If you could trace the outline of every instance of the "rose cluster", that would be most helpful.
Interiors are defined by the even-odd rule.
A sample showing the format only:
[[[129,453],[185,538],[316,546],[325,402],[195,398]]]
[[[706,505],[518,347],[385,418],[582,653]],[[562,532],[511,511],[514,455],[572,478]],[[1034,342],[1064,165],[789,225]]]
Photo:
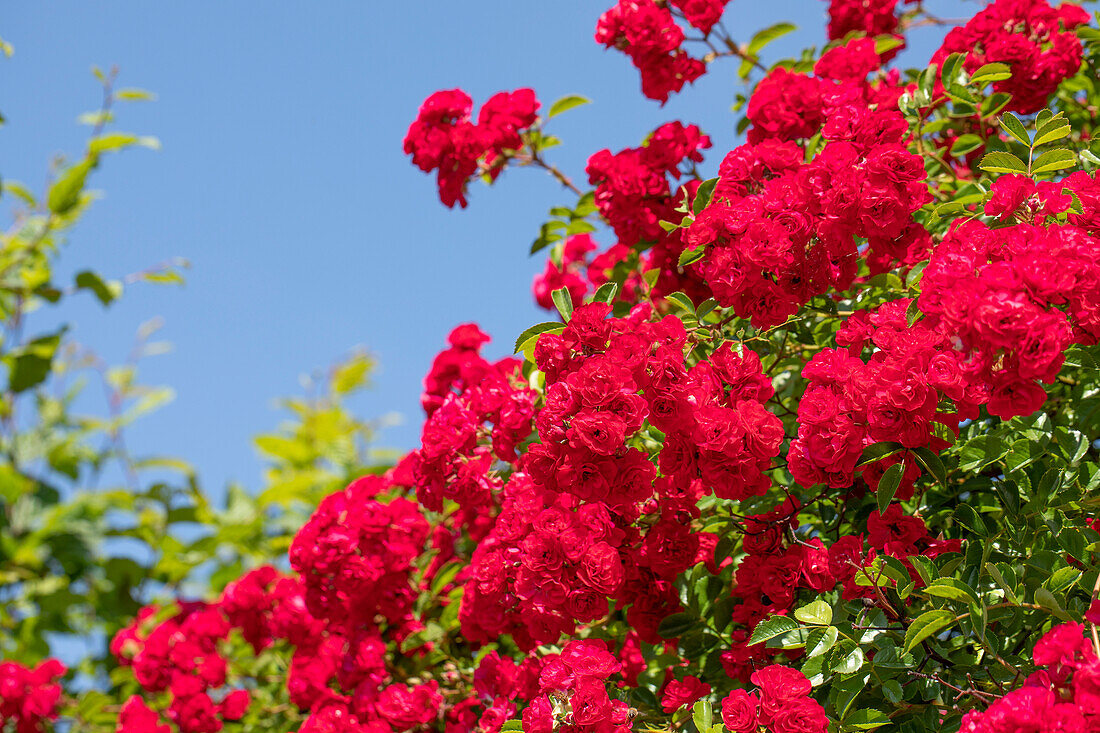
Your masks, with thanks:
[[[921,260],[930,245],[927,231],[912,222],[912,213],[930,200],[921,159],[906,149],[907,124],[889,101],[898,89],[886,82],[876,86],[865,81],[868,71],[880,65],[870,40],[858,39],[827,53],[817,65],[817,77],[775,69],[760,83],[748,106],[749,142],[726,155],[712,201],[682,234],[687,246],[706,249],[706,257],[692,266],[718,301],[761,329],[781,324],[811,298],[832,288],[846,290],[857,276],[863,241],[867,243],[865,256],[879,271]],[[820,132],[825,143],[808,164],[802,142]]]
[[[501,92],[494,95],[482,106],[476,123],[471,120],[472,100],[464,91],[457,89],[436,92],[424,101],[415,120],[410,126],[404,140],[404,152],[412,156],[413,163],[425,172],[436,171],[440,200],[449,207],[467,206],[466,185],[473,176],[483,173],[493,180],[500,174],[510,155],[524,147],[522,133],[535,123],[540,104],[531,89],[524,88],[509,92]]]
[[[959,733],[1013,733],[1026,730],[1082,733],[1096,729],[1100,721],[1100,659],[1080,623],[1066,623],[1051,628],[1034,646],[1033,659],[1036,666],[1045,667],[1027,677],[1023,685],[993,702],[985,711],[969,710],[963,718]]]
[[[65,666],[56,659],[48,659],[31,668],[14,661],[0,661],[0,729],[6,730],[10,722],[13,733],[42,733],[44,721],[56,719],[58,705],[62,692],[58,679],[67,672]]]
[[[454,329],[448,337],[450,347],[435,357],[431,370],[425,378],[422,402],[427,417],[422,432],[422,447],[405,459],[404,466],[411,471],[419,503],[428,510],[441,512],[444,500],[456,502],[468,524],[483,524],[491,519],[495,493],[502,483],[492,470],[497,460],[515,461],[517,446],[531,434],[537,394],[526,382],[520,370],[520,362],[511,357],[492,364],[480,356],[480,348],[490,340],[475,324],[465,324]]]
[[[899,20],[896,10],[899,0],[830,0],[828,12],[829,17],[828,36],[832,41],[842,39],[854,32],[860,32],[872,37],[889,34],[897,36]],[[916,0],[906,0],[907,4]]]
[[[1089,22],[1089,14],[1080,6],[1068,2],[1053,8],[1044,0],[995,0],[961,27],[953,28],[932,58],[932,63],[941,63],[952,53],[965,53],[964,67],[969,73],[989,63],[1003,63],[1009,66],[1012,77],[992,84],[995,91],[1010,94],[1009,109],[1025,114],[1031,114],[1046,106],[1048,100],[1061,82],[1076,73],[1082,62],[1082,47],[1072,29]]]
[[[696,276],[684,275],[678,265],[678,259],[685,246],[677,232],[667,232],[660,222],[681,223],[686,215],[678,208],[694,199],[699,183],[695,176],[677,190],[670,188],[670,180],[678,181],[690,168],[703,160],[701,151],[711,147],[711,140],[696,126],[673,122],[661,126],[650,135],[644,145],[625,149],[613,154],[605,148],[588,158],[586,170],[590,183],[595,186],[594,199],[599,213],[612,229],[618,242],[592,264],[609,272],[616,263],[626,261],[633,251],[642,252],[640,269],[644,271],[659,270],[659,275],[653,287],[654,294],[662,295],[681,290],[702,300],[706,297]],[[641,292],[641,282],[636,275],[625,283],[626,289]]]
[[[681,91],[684,85],[693,82],[704,74],[706,69],[704,62],[691,56],[683,47],[685,31],[677,24],[669,4],[655,0],[618,0],[617,4],[601,15],[597,24],[595,41],[609,48],[615,48],[627,54],[641,75],[642,92],[648,98],[666,102],[670,94]],[[720,19],[728,0],[673,0],[672,4],[687,22],[706,36]]]
[[[821,483],[837,489],[851,486],[864,448],[879,442],[894,442],[908,450],[925,447],[938,451],[947,444],[935,431],[936,423],[955,431],[960,420],[974,417],[985,395],[964,378],[965,356],[956,349],[949,335],[930,328],[923,319],[910,327],[907,316],[911,301],[902,298],[870,311],[856,311],[835,336],[838,344],[847,348],[823,349],[801,371],[808,385],[798,407],[799,429],[788,454],[788,464],[794,479],[807,488]],[[861,466],[861,473],[874,488],[882,471],[905,458],[904,452]],[[897,497],[904,500],[911,496],[912,481],[921,475],[916,460],[908,459]],[[951,400],[956,410],[941,410],[941,396]],[[873,352],[866,361],[860,356],[865,350]]]
[[[195,602],[182,604],[177,613],[158,621],[158,608],[144,608],[132,625],[119,632],[109,646],[120,665],[131,667],[138,684],[148,693],[169,693],[170,701],[162,716],[174,723],[181,733],[215,733],[223,728],[224,721],[239,720],[249,708],[250,696],[247,690],[239,689],[226,693],[215,693],[222,698],[216,702],[210,692],[223,690],[227,684],[227,662],[218,647],[229,635],[232,626],[217,604]],[[119,721],[118,733],[143,733],[161,717],[138,696],[134,696],[126,703]]]
[[[606,681],[621,670],[621,663],[608,651],[605,642],[593,639],[569,641],[559,654],[545,657],[538,681],[539,693],[525,709],[522,718],[525,733],[552,733],[564,724],[577,733],[625,733],[630,730],[630,707],[623,701],[610,699],[606,687]]]
[[[726,728],[733,733],[755,733],[762,727],[772,733],[823,733],[827,728],[829,721],[821,704],[809,696],[812,688],[809,680],[800,671],[779,665],[764,666],[751,674],[751,681],[758,689],[752,693],[742,689],[735,690],[722,701],[722,720]]]

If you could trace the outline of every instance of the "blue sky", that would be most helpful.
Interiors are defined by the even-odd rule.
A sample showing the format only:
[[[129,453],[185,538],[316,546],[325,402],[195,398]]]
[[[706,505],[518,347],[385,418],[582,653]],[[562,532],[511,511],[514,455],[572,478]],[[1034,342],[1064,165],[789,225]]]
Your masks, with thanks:
[[[273,399],[298,391],[298,378],[363,345],[381,361],[374,388],[352,403],[361,416],[402,415],[405,422],[382,433],[380,445],[411,449],[419,442],[421,380],[452,326],[474,320],[495,338],[488,353],[504,356],[518,332],[547,317],[532,302],[529,283],[543,262],[526,251],[549,207],[572,198],[536,169],[507,171],[493,188],[474,187],[468,210],[448,210],[437,202],[433,180],[414,168],[400,150],[404,133],[422,99],[437,89],[463,87],[478,104],[494,92],[530,85],[546,105],[564,94],[583,94],[595,102],[555,119],[550,129],[565,142],[548,155],[579,182],[589,153],[634,145],[659,124],[676,119],[700,125],[716,143],[703,170],[714,172],[723,153],[739,143],[730,106],[743,87],[728,59],[663,108],[641,97],[637,73],[620,53],[605,51],[591,39],[596,19],[612,0],[430,2],[417,5],[340,0],[318,3],[242,3],[55,0],[8,5],[0,35],[15,46],[15,57],[0,62],[0,107],[9,123],[0,130],[0,174],[40,189],[50,157],[59,152],[79,153],[87,130],[74,123],[79,113],[97,108],[100,92],[89,68],[120,66],[120,85],[151,89],[159,101],[120,109],[117,129],[160,137],[162,151],[133,150],[106,161],[90,183],[106,193],[75,232],[63,256],[65,272],[91,267],[116,278],[176,256],[193,263],[183,289],[136,285],[107,312],[86,296],[41,319],[61,318],[74,324],[74,336],[114,362],[123,360],[140,323],[160,315],[175,350],[144,363],[144,381],[174,387],[177,400],[133,427],[127,441],[135,452],[177,455],[197,465],[205,485],[215,495],[229,479],[257,486],[261,465],[249,439],[280,420]],[[739,42],[778,20],[794,21],[801,29],[769,47],[768,60],[823,42],[826,3],[819,0],[732,1],[725,22]],[[942,30],[918,31],[904,59],[923,65]],[[944,14],[959,14],[960,2],[929,3]]]

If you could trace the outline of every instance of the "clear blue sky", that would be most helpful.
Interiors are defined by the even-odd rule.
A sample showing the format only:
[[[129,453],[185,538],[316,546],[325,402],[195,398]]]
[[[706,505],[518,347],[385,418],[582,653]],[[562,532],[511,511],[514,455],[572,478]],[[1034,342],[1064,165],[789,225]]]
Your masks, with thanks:
[[[637,73],[620,53],[605,51],[591,40],[595,21],[612,0],[425,2],[407,5],[373,0],[257,3],[56,0],[48,3],[25,1],[6,4],[0,35],[15,46],[15,57],[0,62],[0,109],[9,121],[0,131],[0,175],[39,188],[53,153],[80,152],[87,129],[74,124],[78,113],[97,108],[100,93],[89,67],[119,65],[121,85],[151,89],[159,101],[122,108],[117,129],[159,136],[162,151],[133,150],[106,161],[90,182],[107,193],[77,230],[63,258],[67,272],[89,266],[115,278],[179,255],[193,262],[186,288],[136,286],[106,313],[88,297],[75,300],[58,314],[75,325],[75,337],[115,362],[123,359],[140,322],[163,315],[174,351],[144,364],[145,381],[175,387],[177,401],[136,425],[127,439],[134,451],[177,455],[194,463],[212,494],[232,478],[255,487],[261,466],[249,438],[280,420],[272,398],[297,392],[297,376],[326,365],[361,344],[381,360],[374,388],[353,403],[364,417],[399,412],[405,423],[384,432],[381,444],[407,449],[419,443],[421,379],[452,326],[474,320],[494,337],[491,355],[503,355],[521,330],[546,318],[530,299],[530,280],[543,263],[526,252],[548,207],[572,197],[535,169],[509,171],[491,189],[476,185],[467,211],[451,211],[438,204],[432,179],[413,168],[400,150],[404,132],[422,99],[435,90],[462,86],[479,103],[496,91],[531,85],[545,104],[573,92],[595,101],[554,121],[552,130],[565,141],[549,155],[579,181],[589,153],[636,144],[657,125],[677,118],[700,125],[716,142],[704,169],[713,173],[724,152],[738,143],[730,106],[741,86],[728,60],[663,108],[640,97]],[[779,20],[793,21],[801,30],[768,48],[771,59],[823,41],[826,3],[819,0],[732,0],[725,21],[738,41]],[[921,31],[904,59],[923,65],[942,30]],[[943,14],[958,14],[961,2],[930,3]]]

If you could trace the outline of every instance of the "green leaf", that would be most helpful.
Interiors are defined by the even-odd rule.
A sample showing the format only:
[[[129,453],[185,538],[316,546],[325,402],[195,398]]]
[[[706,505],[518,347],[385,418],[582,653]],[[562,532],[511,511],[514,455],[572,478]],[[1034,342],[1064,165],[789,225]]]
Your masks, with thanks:
[[[1031,147],[1030,137],[1025,127],[1016,115],[1010,112],[1007,112],[1002,115],[1000,122],[1002,128],[1010,135],[1022,144],[1026,146]]]
[[[366,384],[367,376],[372,365],[372,360],[365,354],[361,353],[355,355],[347,361],[336,366],[331,377],[332,390],[337,394],[348,394],[353,392]]]
[[[988,573],[1005,593],[1005,598],[1011,603],[1018,604],[1019,600],[1014,591],[1012,586],[1003,575],[998,567],[991,562],[986,562],[985,568]]]
[[[773,638],[799,629],[799,624],[794,620],[785,616],[772,616],[769,619],[759,622],[754,630],[749,642],[750,646],[765,642]]]
[[[888,467],[884,472],[879,481],[877,492],[877,502],[880,513],[885,512],[889,506],[900,484],[904,471],[904,462],[900,462]]]
[[[768,44],[773,41],[785,35],[797,30],[797,26],[789,23],[782,22],[764,29],[756,33],[750,40],[746,49],[748,54],[754,56]]]
[[[96,155],[103,152],[109,152],[136,145],[146,147],[155,150],[159,150],[161,144],[157,138],[148,136],[139,136],[128,133],[109,133],[89,140],[89,153]]]
[[[69,212],[78,205],[88,174],[95,165],[95,156],[90,156],[67,168],[50,187],[48,195],[48,206],[53,213],[63,216]]]
[[[1027,168],[1023,162],[1017,157],[1010,153],[998,151],[994,151],[986,154],[982,159],[979,165],[980,169],[988,173],[1014,173],[1027,175]]]
[[[677,638],[694,628],[698,622],[696,618],[689,614],[685,613],[677,613],[669,616],[662,620],[658,626],[657,631],[658,635],[665,639],[670,639]]]
[[[949,55],[942,63],[940,68],[941,82],[946,89],[963,82],[962,76],[963,62],[965,54],[956,52]]]
[[[933,475],[940,484],[946,487],[947,481],[946,469],[943,463],[939,457],[927,447],[920,447],[913,450],[918,461],[927,471]]]
[[[697,729],[701,733],[708,733],[713,723],[713,711],[712,704],[707,700],[698,700],[693,707],[693,715],[692,717]]]
[[[1071,151],[1064,149],[1055,149],[1042,154],[1032,165],[1031,173],[1034,175],[1066,169],[1077,165],[1077,158]]]
[[[672,302],[683,311],[691,315],[695,315],[695,308],[693,303],[689,297],[685,294],[683,292],[677,291],[666,296],[666,299]]]
[[[913,298],[906,310],[906,317],[907,323],[910,327],[919,319],[922,314],[919,308],[919,298]],[[939,214],[938,209],[936,214]]]
[[[682,268],[686,267],[702,259],[705,255],[706,245],[703,244],[693,249],[685,249],[680,255],[678,259],[678,266]]]
[[[912,622],[908,628],[905,635],[904,652],[909,652],[928,637],[941,631],[954,623],[955,613],[945,609],[938,609],[924,613]]]
[[[153,101],[157,98],[154,93],[138,88],[125,88],[116,90],[112,95],[116,100],[127,101]]]
[[[994,82],[1008,80],[1011,76],[1011,71],[1008,65],[1001,63],[989,63],[980,67],[971,74],[970,79],[971,83],[980,86]]]
[[[978,605],[980,601],[975,591],[968,585],[962,581],[955,578],[938,578],[920,591],[926,594],[936,597]]]
[[[702,181],[698,188],[692,206],[693,213],[697,216],[710,202],[713,196],[714,190],[719,179],[717,178],[713,178]]]
[[[981,147],[985,144],[980,136],[970,133],[961,135],[957,138],[950,148],[950,152],[952,156],[959,157],[967,154]]]
[[[564,329],[564,325],[559,322],[544,322],[535,325],[522,332],[516,341],[513,353],[518,353],[522,350],[525,343],[531,339],[536,337],[544,333],[556,331],[559,332]]]
[[[958,506],[955,511],[955,519],[961,524],[983,538],[988,535],[989,531],[983,518],[974,508],[968,504],[963,503]]]
[[[568,95],[559,99],[552,104],[547,114],[547,119],[552,118],[564,112],[579,106],[590,103],[592,101],[584,96],[576,95]]]
[[[891,719],[884,713],[880,711],[872,709],[861,709],[854,712],[845,718],[842,723],[842,729],[847,730],[868,730],[891,724]]]
[[[1037,129],[1033,147],[1038,147],[1041,145],[1066,138],[1070,133],[1070,123],[1063,116],[1061,112],[1056,116]]]
[[[91,290],[99,301],[105,306],[109,305],[121,295],[123,285],[118,281],[105,282],[95,273],[89,270],[85,270],[78,273],[75,277],[75,284],[77,288]]]
[[[518,720],[509,720],[504,723],[501,728],[502,733],[523,733],[524,730],[522,721]]]
[[[1035,603],[1047,610],[1053,615],[1062,620],[1067,622],[1072,620],[1071,618],[1052,593],[1046,588],[1040,587],[1035,590],[1034,597]]]
[[[614,282],[607,282],[600,286],[595,292],[592,297],[592,302],[597,302],[611,304],[616,297],[618,290],[618,284]]]
[[[862,466],[876,462],[886,457],[893,455],[899,451],[904,449],[900,443],[886,441],[875,443],[865,448],[862,453],[857,466]]]
[[[903,45],[905,40],[901,37],[890,34],[876,36],[874,39],[875,46],[874,47],[875,53],[880,56]]]
[[[563,321],[568,322],[572,315],[573,311],[573,307],[572,298],[567,287],[563,287],[552,291],[552,299],[558,311],[562,317]]]
[[[821,599],[816,599],[809,604],[794,611],[794,617],[798,620],[811,625],[827,626],[831,624],[833,616],[833,612],[831,606]]]
[[[16,393],[22,392],[41,384],[50,374],[54,356],[60,343],[62,331],[51,335],[40,337],[3,357],[9,368],[9,390]]]
[[[839,632],[837,628],[832,626],[822,629],[820,628],[812,630],[808,636],[805,646],[807,656],[811,658],[825,653],[836,643],[839,636]]]

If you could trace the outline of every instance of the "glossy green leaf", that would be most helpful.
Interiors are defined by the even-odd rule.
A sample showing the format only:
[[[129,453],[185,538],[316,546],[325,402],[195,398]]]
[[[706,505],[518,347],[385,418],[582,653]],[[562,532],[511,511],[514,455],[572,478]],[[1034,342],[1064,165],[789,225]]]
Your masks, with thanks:
[[[1027,175],[1027,167],[1020,159],[1010,153],[998,151],[988,152],[979,163],[979,168],[988,173],[1013,173]]]
[[[876,494],[878,507],[880,512],[885,512],[892,501],[900,484],[904,471],[904,462],[900,462],[889,466],[883,473],[879,481]]]
[[[954,623],[955,616],[953,612],[943,609],[938,609],[926,612],[911,622],[905,633],[904,651],[908,652],[930,636],[938,633]]]
[[[551,106],[547,114],[547,119],[552,118],[568,110],[590,103],[592,100],[580,95],[567,95],[555,101]]]

